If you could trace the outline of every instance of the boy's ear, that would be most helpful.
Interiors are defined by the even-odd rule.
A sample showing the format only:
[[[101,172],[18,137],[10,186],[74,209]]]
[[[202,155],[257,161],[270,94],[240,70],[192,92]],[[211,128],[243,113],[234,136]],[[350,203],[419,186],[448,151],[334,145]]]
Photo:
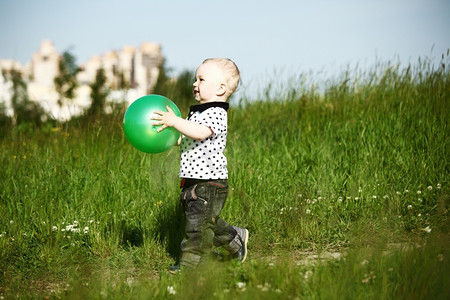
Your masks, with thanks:
[[[226,94],[227,89],[226,85],[222,83],[217,90],[216,93],[217,96],[222,96]]]

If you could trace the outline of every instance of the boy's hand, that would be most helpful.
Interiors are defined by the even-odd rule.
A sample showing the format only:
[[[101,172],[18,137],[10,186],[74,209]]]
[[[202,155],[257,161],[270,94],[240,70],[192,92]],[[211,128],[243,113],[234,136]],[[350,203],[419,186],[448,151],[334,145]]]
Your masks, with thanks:
[[[159,132],[163,130],[168,127],[172,127],[174,126],[177,119],[178,118],[173,111],[169,106],[166,106],[167,112],[161,111],[155,111],[152,113],[156,114],[151,117],[151,120],[157,120],[157,122],[154,122],[153,125],[163,125],[156,131]]]

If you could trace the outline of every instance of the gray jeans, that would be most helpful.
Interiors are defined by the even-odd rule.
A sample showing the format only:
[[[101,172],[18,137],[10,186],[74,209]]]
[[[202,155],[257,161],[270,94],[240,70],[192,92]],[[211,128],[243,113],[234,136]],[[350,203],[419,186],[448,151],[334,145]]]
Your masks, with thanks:
[[[232,253],[237,252],[240,247],[240,243],[235,243],[238,237],[235,229],[225,221],[219,217],[219,215],[225,203],[228,192],[228,184],[227,180],[212,180],[199,183],[183,188],[180,197],[184,212],[186,225],[185,230],[185,236],[181,243],[181,249],[182,255],[180,260],[180,264],[185,267],[195,267],[207,258],[213,246],[217,247],[222,246]]]

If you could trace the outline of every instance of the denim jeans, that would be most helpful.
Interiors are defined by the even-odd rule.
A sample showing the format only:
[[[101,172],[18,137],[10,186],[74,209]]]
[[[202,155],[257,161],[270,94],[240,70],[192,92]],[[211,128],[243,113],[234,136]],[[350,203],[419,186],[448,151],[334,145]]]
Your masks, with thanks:
[[[185,267],[194,267],[206,260],[213,246],[217,247],[222,246],[232,253],[238,251],[240,245],[236,243],[237,234],[235,229],[225,221],[219,217],[219,215],[225,203],[228,192],[228,184],[227,180],[212,180],[199,183],[183,188],[180,197],[184,212],[186,225],[185,230],[185,236],[181,243],[181,254],[180,264]]]

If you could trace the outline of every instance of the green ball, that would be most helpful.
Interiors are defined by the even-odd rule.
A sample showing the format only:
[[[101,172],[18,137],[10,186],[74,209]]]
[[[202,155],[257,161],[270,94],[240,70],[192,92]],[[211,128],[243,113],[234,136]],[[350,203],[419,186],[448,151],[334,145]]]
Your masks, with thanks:
[[[175,129],[171,127],[166,128],[160,132],[156,132],[162,125],[153,126],[152,124],[157,121],[151,119],[151,118],[156,110],[163,111],[167,111],[166,106],[169,106],[177,116],[181,117],[180,109],[169,99],[160,95],[147,95],[135,100],[128,108],[125,113],[123,121],[123,127],[124,133],[128,141],[137,149],[146,153],[160,153],[167,150],[176,144],[181,134]]]

